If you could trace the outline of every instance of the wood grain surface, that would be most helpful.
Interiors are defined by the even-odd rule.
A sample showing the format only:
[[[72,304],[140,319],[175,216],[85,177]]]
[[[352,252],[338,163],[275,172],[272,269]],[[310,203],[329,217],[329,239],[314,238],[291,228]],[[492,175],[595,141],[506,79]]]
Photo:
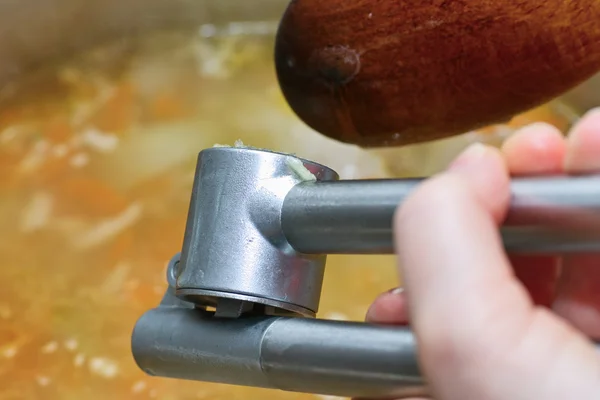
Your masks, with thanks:
[[[290,106],[304,122],[321,133],[337,140],[366,147],[395,146],[422,142],[455,135],[490,124],[506,121],[516,114],[555,98],[600,71],[600,0],[295,0],[290,3],[284,15],[278,32],[275,52],[276,68],[281,88]]]

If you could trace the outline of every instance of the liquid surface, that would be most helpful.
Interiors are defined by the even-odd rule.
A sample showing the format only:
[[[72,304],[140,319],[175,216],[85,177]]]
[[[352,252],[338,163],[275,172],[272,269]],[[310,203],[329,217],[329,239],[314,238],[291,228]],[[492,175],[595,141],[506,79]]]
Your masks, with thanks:
[[[249,145],[294,153],[335,168],[343,178],[396,177],[426,175],[442,169],[466,144],[479,140],[498,144],[516,126],[543,118],[564,128],[572,121],[550,105],[514,119],[511,126],[494,127],[441,142],[398,149],[367,151],[331,141],[310,130],[294,117],[280,95],[272,65],[272,35],[211,37],[163,34],[150,38],[111,45],[31,75],[27,81],[16,83],[0,91],[0,278],[0,399],[248,399],[315,399],[328,397],[147,377],[136,367],[130,353],[130,336],[136,318],[159,303],[166,287],[165,264],[181,247],[197,152],[216,143],[231,144],[238,139]],[[375,295],[398,285],[393,256],[330,256],[319,317],[361,321]]]

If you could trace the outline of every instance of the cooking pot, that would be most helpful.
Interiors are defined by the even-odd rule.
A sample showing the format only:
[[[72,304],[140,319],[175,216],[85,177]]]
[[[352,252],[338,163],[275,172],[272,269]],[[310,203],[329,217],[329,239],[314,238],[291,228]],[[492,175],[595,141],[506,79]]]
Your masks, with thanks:
[[[219,25],[232,22],[267,21],[277,22],[287,6],[288,0],[258,0],[248,1],[226,0],[82,0],[4,0],[0,5],[0,101],[7,96],[18,82],[39,68],[102,44],[164,30],[186,31],[192,34],[203,24]],[[396,278],[392,259],[350,257],[336,259],[331,256],[328,267],[336,288],[349,294],[365,288],[375,275],[377,279],[371,286],[378,291]],[[90,332],[107,341],[106,348],[98,346],[95,351],[99,352],[113,346],[111,340],[121,341],[113,352],[123,354],[128,346],[129,337],[134,321],[131,317],[131,326],[124,327],[112,337],[106,333],[112,327],[92,310],[81,307],[71,311],[90,318],[76,318],[77,323],[95,325],[83,331]],[[460,138],[420,147],[419,153],[407,148],[401,152],[388,151],[390,159],[405,161],[420,165],[432,153],[440,155],[439,148],[444,147],[444,157],[451,158],[469,139]],[[600,75],[565,95],[563,99],[580,113],[600,103]],[[24,262],[0,255],[4,271],[21,270],[32,276],[43,270],[57,276],[66,265],[44,259]],[[86,362],[97,371],[110,375],[111,371],[102,354],[91,354],[99,357],[85,360],[77,353],[74,342],[69,339],[59,344],[62,350],[56,350],[57,342],[39,343],[44,358],[54,351],[73,351],[72,365]],[[301,395],[264,393],[247,389],[209,388],[215,392],[197,398],[266,398],[305,399]],[[151,396],[153,384],[159,395],[172,394],[160,398],[176,398],[175,387],[208,392],[207,386],[182,382],[168,383],[154,379],[147,387]],[[35,336],[34,330],[44,324],[52,324],[57,321],[37,321],[33,325],[23,313],[15,312],[16,324],[0,324],[0,337],[4,338],[2,329],[10,325],[21,335]],[[86,388],[80,390],[75,383],[65,379],[62,383],[72,388],[76,398],[84,397],[92,399],[107,384],[103,381],[85,380]],[[77,264],[75,270],[64,281],[75,286],[88,272],[89,265]],[[327,291],[332,297],[324,298],[323,305],[333,309],[349,303],[334,291]],[[168,233],[161,231],[144,243],[144,251],[163,241]],[[137,268],[148,275],[163,277],[159,268],[152,269],[144,259]],[[11,347],[4,348],[4,343],[0,340],[0,355],[18,358]],[[132,393],[143,390],[145,381],[134,382],[138,375],[126,377],[133,380]],[[124,320],[136,309],[127,309],[127,304],[117,304]],[[31,241],[29,258],[43,258]],[[40,374],[37,385],[46,389],[49,378]],[[20,371],[35,370],[31,365],[24,365],[14,374],[17,383]],[[362,318],[366,305],[362,304],[356,312]],[[118,307],[112,304],[103,311],[105,315]],[[33,398],[66,398],[44,394]],[[36,385],[23,385],[23,389],[33,391]],[[0,320],[6,314],[0,302]],[[336,148],[325,147],[323,152],[335,152]],[[69,287],[65,292],[77,292],[78,287]],[[7,287],[21,289],[9,281]],[[324,315],[330,319],[336,319],[336,315]],[[183,234],[183,227],[175,231]],[[23,297],[33,298],[29,292]],[[72,376],[80,376],[78,370]],[[124,393],[115,389],[114,393]],[[118,297],[111,292],[109,296]],[[152,161],[156,158],[153,152]]]
[[[114,0],[50,0],[44,1],[28,0],[20,1],[11,0],[0,3],[0,85],[4,85],[24,74],[30,69],[103,43],[159,30],[171,29],[192,31],[202,24],[218,24],[241,21],[278,21],[288,3],[284,0],[259,0],[247,1],[225,0],[131,0],[124,1]]]
[[[247,1],[225,0],[89,0],[85,1],[73,0],[10,0],[0,3],[0,94],[1,88],[33,68],[105,42],[163,29],[193,30],[203,23],[220,24],[235,21],[277,21],[287,6],[288,0],[257,0]],[[563,96],[565,102],[581,112],[600,104],[600,74]]]

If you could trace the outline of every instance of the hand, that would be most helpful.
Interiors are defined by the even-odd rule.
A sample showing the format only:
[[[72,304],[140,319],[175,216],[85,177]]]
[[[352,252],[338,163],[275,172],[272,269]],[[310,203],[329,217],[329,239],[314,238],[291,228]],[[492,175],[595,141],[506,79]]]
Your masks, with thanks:
[[[390,324],[410,324],[417,338],[420,364],[436,400],[590,400],[600,398],[600,356],[588,337],[600,339],[600,257],[592,255],[570,255],[559,259],[555,257],[506,257],[497,229],[505,215],[509,201],[509,175],[578,174],[600,172],[600,110],[593,110],[583,117],[566,138],[552,126],[539,123],[524,128],[508,139],[501,150],[475,144],[457,158],[447,171],[424,182],[397,211],[394,224],[398,263],[406,287],[385,293],[376,300],[367,313],[367,322]]]

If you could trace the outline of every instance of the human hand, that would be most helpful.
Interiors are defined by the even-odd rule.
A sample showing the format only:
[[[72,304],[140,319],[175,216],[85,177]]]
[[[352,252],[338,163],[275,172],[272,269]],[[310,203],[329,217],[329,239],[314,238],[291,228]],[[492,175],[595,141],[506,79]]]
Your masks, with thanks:
[[[561,258],[533,256],[506,257],[497,228],[506,213],[509,202],[509,175],[580,174],[600,172],[600,110],[593,110],[583,117],[566,138],[555,128],[545,124],[535,124],[524,128],[508,139],[501,150],[476,144],[459,156],[446,172],[423,182],[399,209],[394,219],[395,241],[399,265],[406,290],[395,290],[382,294],[367,312],[367,322],[402,325],[410,324],[416,336],[419,349],[419,362],[436,400],[583,400],[600,398],[600,356],[589,338],[600,339],[600,257],[586,254],[565,256]]]

